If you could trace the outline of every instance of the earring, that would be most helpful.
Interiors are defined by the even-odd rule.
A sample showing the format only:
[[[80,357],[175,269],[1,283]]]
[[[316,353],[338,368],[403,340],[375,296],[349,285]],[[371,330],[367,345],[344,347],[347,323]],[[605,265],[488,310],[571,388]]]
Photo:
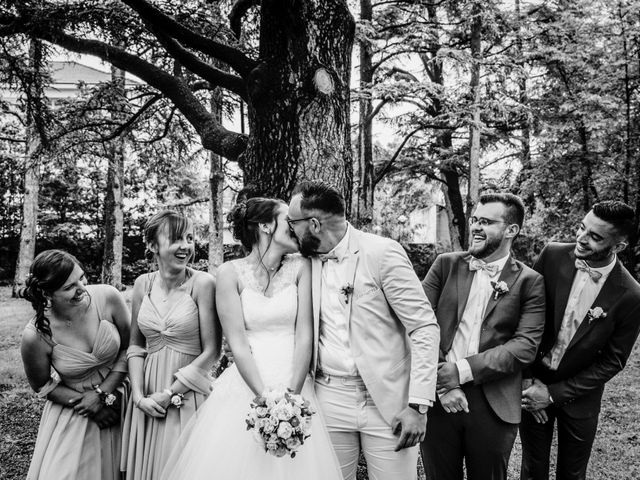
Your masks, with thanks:
[[[45,301],[45,308],[47,309],[51,308],[51,300],[50,298],[46,298]]]

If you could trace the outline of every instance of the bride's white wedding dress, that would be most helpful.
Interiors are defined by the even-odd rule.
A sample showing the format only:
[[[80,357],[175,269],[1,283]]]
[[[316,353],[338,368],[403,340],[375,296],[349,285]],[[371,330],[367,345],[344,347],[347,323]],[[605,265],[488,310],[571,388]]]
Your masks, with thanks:
[[[215,381],[212,393],[187,426],[167,463],[162,476],[163,480],[213,480],[217,479],[234,480],[294,480],[342,480],[341,471],[318,407],[312,381],[308,376],[301,394],[311,402],[317,412],[313,417],[311,435],[300,448],[295,457],[276,457],[266,452],[262,443],[255,436],[253,430],[247,430],[245,420],[254,395],[242,378],[236,366],[232,365]],[[296,278],[304,260],[298,255],[286,257],[281,268],[273,278],[270,297],[263,295],[257,286],[253,274],[244,259],[232,261],[244,286],[240,296],[247,337],[263,382],[268,387],[289,386],[292,378],[295,331],[298,295]]]

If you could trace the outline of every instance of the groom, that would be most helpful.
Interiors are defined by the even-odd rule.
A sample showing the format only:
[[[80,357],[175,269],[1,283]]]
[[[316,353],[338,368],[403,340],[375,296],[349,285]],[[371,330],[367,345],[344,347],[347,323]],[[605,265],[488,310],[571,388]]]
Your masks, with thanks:
[[[288,222],[299,243],[301,254],[312,257],[312,288],[314,323],[314,346],[311,372],[315,377],[318,400],[346,480],[355,480],[360,450],[364,453],[370,478],[376,480],[413,480],[416,476],[418,444],[424,437],[427,410],[434,400],[439,337],[435,316],[404,250],[395,241],[357,230],[346,221],[344,199],[336,189],[321,182],[307,181],[296,186],[290,203]]]
[[[626,248],[628,235],[633,231],[635,214],[632,208],[620,201],[605,201],[594,205],[579,225],[575,243],[549,243],[533,267],[544,275],[547,295],[546,324],[538,357],[531,369],[533,376],[523,393],[522,405],[525,410],[520,428],[523,451],[521,480],[545,480],[549,478],[550,453],[555,422],[558,430],[558,451],[555,476],[559,480],[584,480],[597,426],[604,384],[624,368],[640,330],[640,286],[617,258],[617,253]]]

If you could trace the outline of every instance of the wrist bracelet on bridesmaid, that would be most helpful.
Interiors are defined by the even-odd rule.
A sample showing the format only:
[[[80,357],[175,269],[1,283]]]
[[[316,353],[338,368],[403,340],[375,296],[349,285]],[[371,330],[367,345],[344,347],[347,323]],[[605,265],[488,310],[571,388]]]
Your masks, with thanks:
[[[139,406],[142,399],[146,397],[145,396],[141,396],[135,403],[136,408],[140,408]]]
[[[162,392],[168,394],[170,398],[170,406],[174,406],[179,409],[182,405],[183,407],[184,394],[179,392],[174,393],[171,389],[166,389]]]
[[[116,400],[116,396],[112,393],[107,393],[102,390],[101,389],[99,385],[93,385],[93,387],[94,391],[98,394],[100,399],[106,406],[110,406],[114,404]]]

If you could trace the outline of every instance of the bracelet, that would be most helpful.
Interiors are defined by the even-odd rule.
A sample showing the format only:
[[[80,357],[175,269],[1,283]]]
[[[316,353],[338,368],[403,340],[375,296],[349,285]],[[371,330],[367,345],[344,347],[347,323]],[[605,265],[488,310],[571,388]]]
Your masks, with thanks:
[[[98,394],[101,401],[107,406],[111,406],[115,403],[116,399],[116,396],[112,393],[107,393],[102,390],[101,389],[99,385],[93,385],[93,387],[94,391]]]
[[[140,408],[139,405],[142,399],[146,398],[145,396],[141,396],[135,404],[136,408]]]
[[[174,391],[173,393],[172,389],[168,388],[162,391],[162,393],[165,393],[169,395],[169,397],[172,397],[174,395]]]

